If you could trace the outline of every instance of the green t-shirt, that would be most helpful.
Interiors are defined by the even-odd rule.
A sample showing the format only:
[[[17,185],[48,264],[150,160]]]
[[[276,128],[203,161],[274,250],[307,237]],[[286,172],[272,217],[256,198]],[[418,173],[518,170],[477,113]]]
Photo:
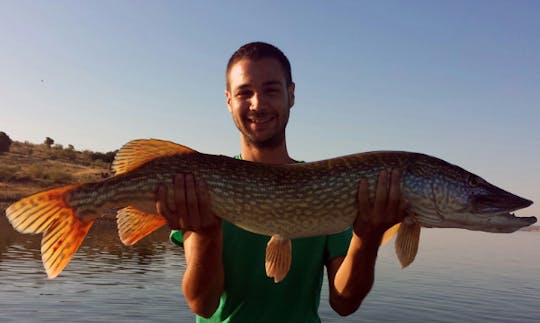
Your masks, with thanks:
[[[219,307],[211,318],[207,319],[197,316],[196,322],[240,322],[244,323],[267,322],[320,322],[318,311],[325,262],[336,257],[346,255],[352,235],[352,228],[340,233],[331,235],[296,239],[292,240],[292,261],[290,270],[285,279],[278,283],[274,283],[273,279],[266,276],[265,267],[265,258],[266,246],[270,237],[249,232],[238,227],[227,221],[223,220],[222,224],[223,238],[223,260],[225,284]],[[172,231],[170,240],[181,246],[183,239],[181,231]]]
[[[296,239],[292,240],[292,262],[290,270],[284,280],[278,283],[274,283],[273,279],[266,276],[265,267],[265,257],[266,245],[269,240],[268,236],[251,233],[236,226],[224,220],[222,225],[223,235],[223,262],[225,277],[225,284],[219,307],[211,318],[207,319],[197,316],[197,322],[320,322],[318,311],[325,262],[333,258],[346,255],[352,234],[352,228],[337,234],[331,235]],[[171,234],[171,240],[179,245],[181,239],[181,233],[177,231]]]

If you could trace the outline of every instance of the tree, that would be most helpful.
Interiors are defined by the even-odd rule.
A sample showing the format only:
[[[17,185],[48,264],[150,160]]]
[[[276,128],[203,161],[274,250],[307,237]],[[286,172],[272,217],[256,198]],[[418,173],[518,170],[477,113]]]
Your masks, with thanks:
[[[4,152],[8,152],[12,143],[12,141],[10,137],[4,132],[0,132],[0,154]]]
[[[54,140],[52,138],[48,137],[47,136],[44,142],[44,144],[48,146],[50,149],[51,147],[54,143]]]

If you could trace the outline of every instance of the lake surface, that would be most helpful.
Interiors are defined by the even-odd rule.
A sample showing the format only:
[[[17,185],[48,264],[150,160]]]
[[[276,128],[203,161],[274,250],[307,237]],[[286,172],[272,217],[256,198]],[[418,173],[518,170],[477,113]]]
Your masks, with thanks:
[[[168,242],[168,231],[161,230],[130,248],[122,246],[116,235],[116,230],[112,222],[95,225],[76,255],[59,277],[48,281],[41,263],[39,236],[21,235],[13,231],[4,216],[0,216],[0,322],[193,322],[193,317],[183,298],[180,285],[184,264],[183,250]],[[439,322],[540,322],[540,232],[518,232],[511,234],[493,234],[450,229],[423,229],[418,257],[411,266],[402,270],[394,254],[392,242],[381,248],[377,264],[375,286],[359,310],[351,316],[343,318],[334,313],[328,305],[327,286],[323,287],[320,311],[322,322],[416,322],[420,321]]]

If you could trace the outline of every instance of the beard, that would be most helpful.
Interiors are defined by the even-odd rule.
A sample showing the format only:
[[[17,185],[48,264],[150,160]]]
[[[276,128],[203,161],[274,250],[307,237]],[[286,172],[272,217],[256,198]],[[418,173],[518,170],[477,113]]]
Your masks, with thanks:
[[[249,118],[243,118],[238,120],[233,114],[233,120],[236,126],[241,133],[243,137],[247,142],[251,146],[261,149],[265,149],[278,147],[285,142],[285,132],[289,119],[291,106],[289,97],[287,97],[287,102],[286,104],[288,108],[284,111],[282,116],[283,124],[280,124],[280,119],[277,114],[276,117],[278,123],[273,133],[267,138],[259,139],[252,135],[252,134],[247,127],[244,127],[249,120]],[[269,114],[265,112],[261,113],[253,112],[255,113],[251,113],[250,117],[256,119],[263,119]],[[248,121],[244,122],[245,121],[241,119],[248,119]]]
[[[268,138],[260,140],[252,137],[251,135],[245,133],[243,134],[244,136],[247,140],[249,144],[253,146],[261,149],[270,148],[274,148],[280,146],[285,140],[285,125],[280,131],[276,133],[272,136]]]
[[[260,139],[255,136],[247,129],[242,125],[246,124],[241,122],[242,121],[235,120],[235,124],[246,140],[248,144],[254,147],[262,149],[274,148],[280,146],[285,140],[285,132],[289,117],[289,110],[287,110],[283,124],[279,124],[279,118],[278,120],[278,124],[271,135],[266,138]],[[255,114],[251,115],[256,119],[259,118],[263,118],[267,115],[264,113],[262,114]]]

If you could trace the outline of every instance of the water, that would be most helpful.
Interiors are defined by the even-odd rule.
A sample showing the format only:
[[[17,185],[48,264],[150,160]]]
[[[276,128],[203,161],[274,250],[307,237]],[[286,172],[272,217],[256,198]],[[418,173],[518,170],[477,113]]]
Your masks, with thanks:
[[[0,322],[193,322],[193,317],[182,296],[180,282],[185,263],[182,250],[168,242],[165,229],[156,233],[130,248],[121,246],[112,223],[95,226],[72,261],[58,278],[49,281],[43,271],[39,251],[39,237],[19,234],[12,231],[4,217],[0,217]],[[376,281],[373,289],[357,312],[350,316],[343,318],[334,313],[328,305],[327,286],[323,287],[320,310],[322,322],[416,322],[420,321],[439,322],[536,322],[540,321],[540,233],[522,232],[511,234],[492,234],[449,229],[428,229],[422,231],[419,256],[409,268],[402,270],[395,257],[391,243],[380,249],[376,270]]]

